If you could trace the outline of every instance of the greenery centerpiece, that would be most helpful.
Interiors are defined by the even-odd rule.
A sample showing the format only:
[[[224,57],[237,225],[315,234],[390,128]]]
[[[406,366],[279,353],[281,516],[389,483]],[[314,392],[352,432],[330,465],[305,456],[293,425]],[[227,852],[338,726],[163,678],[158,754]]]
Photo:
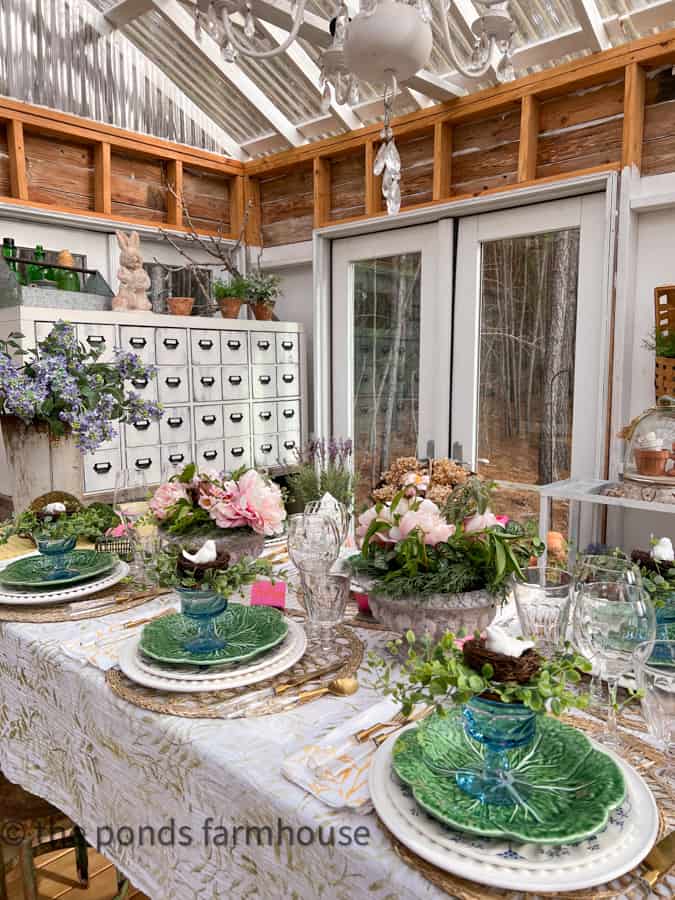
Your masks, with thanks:
[[[309,441],[300,454],[296,471],[288,477],[289,497],[301,512],[309,502],[320,500],[327,493],[343,504],[350,513],[353,511],[356,480],[352,464],[352,441],[348,439],[334,438],[327,439],[321,438]]]
[[[72,537],[92,542],[99,540],[120,524],[119,518],[109,504],[97,502],[84,506],[78,502],[69,509],[61,510],[55,507],[66,504],[56,500],[37,508],[33,505],[6,522],[0,524],[0,543],[6,543],[12,535],[33,536],[39,531],[55,538],[65,538]]]

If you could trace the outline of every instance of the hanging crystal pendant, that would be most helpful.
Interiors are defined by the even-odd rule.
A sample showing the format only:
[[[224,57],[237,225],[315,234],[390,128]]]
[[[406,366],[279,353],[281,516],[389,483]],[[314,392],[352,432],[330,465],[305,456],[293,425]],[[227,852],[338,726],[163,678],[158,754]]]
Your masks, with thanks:
[[[195,39],[198,43],[201,40],[202,30],[201,13],[198,7],[195,11],[195,30],[194,28]]]
[[[255,35],[255,21],[252,13],[249,8],[245,20],[244,29],[244,33],[247,38],[252,39]]]
[[[391,172],[400,175],[401,169],[401,162],[399,153],[394,141],[393,138],[385,144],[385,165]]]
[[[331,100],[331,92],[329,83],[325,80],[324,83],[321,100],[321,112],[324,114],[328,114],[330,110]]]
[[[509,82],[515,80],[515,71],[512,62],[510,50],[506,50],[503,54],[498,65],[495,73],[498,81],[501,83]]]
[[[351,107],[355,106],[359,103],[360,95],[358,78],[353,74],[350,79],[348,98],[347,102]]]
[[[232,63],[236,61],[238,55],[235,47],[228,41],[222,48],[222,55],[225,62]]]
[[[339,71],[336,77],[335,88],[336,101],[340,106],[346,103],[348,91],[348,79]]]
[[[208,7],[207,14],[207,27],[212,33],[216,31],[218,26],[217,21],[215,7],[213,2],[211,2]]]
[[[385,166],[385,158],[387,143],[383,142],[380,146],[374,161],[373,172],[377,177],[383,174]]]

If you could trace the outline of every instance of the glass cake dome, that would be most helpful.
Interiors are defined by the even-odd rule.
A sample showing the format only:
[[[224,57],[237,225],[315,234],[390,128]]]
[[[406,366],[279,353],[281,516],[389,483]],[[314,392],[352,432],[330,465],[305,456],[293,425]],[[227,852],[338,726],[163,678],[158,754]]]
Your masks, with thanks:
[[[627,443],[623,478],[661,483],[675,482],[675,398],[663,397],[658,400],[657,406],[649,409],[633,420],[624,433]]]

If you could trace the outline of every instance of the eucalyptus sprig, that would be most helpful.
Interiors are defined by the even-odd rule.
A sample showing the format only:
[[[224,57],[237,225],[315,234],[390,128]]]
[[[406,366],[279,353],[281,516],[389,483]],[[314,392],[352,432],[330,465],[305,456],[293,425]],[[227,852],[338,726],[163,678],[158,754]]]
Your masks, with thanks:
[[[468,666],[452,632],[447,632],[439,642],[433,643],[428,637],[418,641],[413,632],[409,630],[405,636],[407,655],[401,668],[372,652],[368,656],[367,667],[374,679],[374,687],[401,704],[404,714],[409,714],[418,702],[436,706],[442,714],[444,703],[461,704],[476,696],[486,693],[498,696],[503,703],[520,703],[539,713],[549,710],[557,717],[570,707],[586,708],[589,701],[588,694],[576,691],[572,688],[580,682],[582,673],[592,671],[590,662],[572,650],[568,643],[560,656],[543,661],[540,668],[526,684],[495,681],[493,667],[486,662],[479,673]],[[398,655],[405,643],[401,638],[389,644],[389,649]]]

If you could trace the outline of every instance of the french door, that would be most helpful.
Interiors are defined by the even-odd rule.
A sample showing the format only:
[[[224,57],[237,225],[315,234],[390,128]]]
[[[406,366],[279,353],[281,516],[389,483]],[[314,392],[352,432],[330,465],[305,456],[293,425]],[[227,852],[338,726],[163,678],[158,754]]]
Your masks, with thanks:
[[[452,304],[452,221],[333,241],[332,254],[332,370],[333,434],[353,438],[355,467],[360,479],[359,500],[364,500],[390,462],[401,456],[448,455]]]

